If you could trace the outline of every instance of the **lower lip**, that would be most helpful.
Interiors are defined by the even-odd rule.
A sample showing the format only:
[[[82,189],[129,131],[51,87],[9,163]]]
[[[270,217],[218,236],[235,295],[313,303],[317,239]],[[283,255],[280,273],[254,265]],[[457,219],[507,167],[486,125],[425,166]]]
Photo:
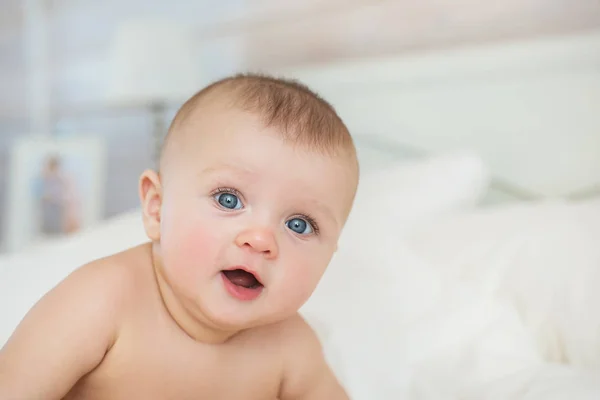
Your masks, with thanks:
[[[262,292],[263,287],[254,288],[254,289],[247,288],[233,284],[225,275],[226,274],[221,273],[222,279],[225,287],[229,294],[235,298],[242,301],[250,301],[254,300],[259,297]]]

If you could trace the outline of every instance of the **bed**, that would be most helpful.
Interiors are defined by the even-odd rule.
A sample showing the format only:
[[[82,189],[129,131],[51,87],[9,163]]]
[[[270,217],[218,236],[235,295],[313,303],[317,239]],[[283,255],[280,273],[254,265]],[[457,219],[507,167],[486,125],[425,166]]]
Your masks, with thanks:
[[[362,168],[356,204],[340,242],[340,247],[318,289],[301,311],[321,337],[327,357],[353,399],[463,400],[468,399],[600,399],[600,245],[600,133],[600,112],[600,32],[577,35],[384,59],[347,61],[334,64],[306,66],[269,72],[296,77],[320,91],[339,111],[355,136]],[[2,345],[29,307],[67,274],[85,262],[145,241],[139,210],[134,210],[67,239],[42,243],[18,253],[0,257],[1,316],[0,341]]]

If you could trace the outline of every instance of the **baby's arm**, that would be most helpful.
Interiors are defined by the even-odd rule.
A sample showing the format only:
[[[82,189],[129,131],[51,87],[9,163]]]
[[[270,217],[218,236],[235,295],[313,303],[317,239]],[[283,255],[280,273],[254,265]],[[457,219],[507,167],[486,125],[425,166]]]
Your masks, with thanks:
[[[299,317],[292,325],[291,329],[287,328],[287,333],[294,338],[290,346],[284,346],[288,349],[285,365],[284,376],[280,396],[280,400],[348,400],[349,398],[345,391],[326,362],[320,342],[311,327]]]
[[[103,265],[97,266],[91,265],[82,268],[74,272],[41,299],[27,314],[6,344],[0,351],[0,399],[62,399],[80,378],[98,365],[114,341],[116,329],[115,319],[118,314],[118,296],[115,292],[119,286],[114,273],[107,272]]]

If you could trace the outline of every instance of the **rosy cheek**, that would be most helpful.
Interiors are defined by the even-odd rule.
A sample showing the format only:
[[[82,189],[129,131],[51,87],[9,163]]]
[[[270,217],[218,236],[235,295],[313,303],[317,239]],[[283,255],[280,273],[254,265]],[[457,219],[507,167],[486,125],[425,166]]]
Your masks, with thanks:
[[[198,282],[201,276],[214,273],[213,269],[216,268],[217,254],[219,250],[217,238],[214,231],[207,222],[206,218],[197,215],[177,213],[182,215],[172,215],[164,221],[161,239],[161,248],[165,267],[173,279],[177,279],[182,284],[193,284]]]

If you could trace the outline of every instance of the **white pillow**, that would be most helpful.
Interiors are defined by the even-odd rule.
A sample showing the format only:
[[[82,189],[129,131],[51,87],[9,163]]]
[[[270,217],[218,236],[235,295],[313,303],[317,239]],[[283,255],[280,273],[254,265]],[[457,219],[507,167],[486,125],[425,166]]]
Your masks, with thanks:
[[[439,285],[437,277],[425,263],[400,244],[409,226],[425,218],[471,206],[478,201],[486,186],[486,171],[480,159],[472,154],[456,153],[401,163],[362,174],[354,206],[339,243],[338,251],[313,298],[309,304],[319,304],[314,310],[315,324],[319,324],[317,314],[330,321],[334,314],[340,316],[339,312],[327,309],[330,305],[335,308],[338,304],[327,302],[326,298],[344,292],[344,288],[363,292],[367,287],[377,291],[377,287],[387,283],[392,285],[389,292],[398,297],[392,301],[400,307],[409,305],[402,313],[405,317],[409,314],[418,314],[419,310],[414,299],[419,294],[423,302],[433,302]],[[320,299],[321,293],[325,298]]]
[[[381,169],[363,172],[361,176],[354,206],[339,244],[351,243],[374,233],[366,231],[366,226],[376,226],[380,235],[385,235],[388,229],[407,231],[416,224],[439,216],[443,214],[471,208],[478,204],[487,190],[489,182],[489,174],[481,158],[469,152],[458,152],[426,157],[422,159],[397,163]]]

